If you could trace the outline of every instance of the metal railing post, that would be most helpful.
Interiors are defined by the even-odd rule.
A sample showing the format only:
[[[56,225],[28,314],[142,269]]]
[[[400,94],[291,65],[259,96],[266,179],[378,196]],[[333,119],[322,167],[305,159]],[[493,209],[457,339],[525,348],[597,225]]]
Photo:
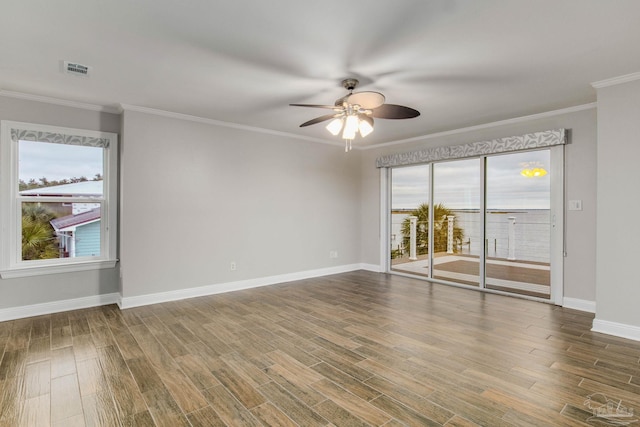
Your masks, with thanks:
[[[508,217],[509,224],[508,225],[508,255],[507,260],[516,260],[515,253],[515,229],[516,217]]]
[[[418,216],[409,216],[410,224],[410,255],[409,260],[413,261],[417,260],[417,250],[416,246],[417,234],[417,222]]]

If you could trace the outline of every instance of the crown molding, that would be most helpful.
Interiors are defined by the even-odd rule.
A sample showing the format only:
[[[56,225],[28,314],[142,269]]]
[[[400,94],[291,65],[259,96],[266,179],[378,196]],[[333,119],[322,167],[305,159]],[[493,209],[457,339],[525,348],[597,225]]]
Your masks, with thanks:
[[[190,121],[254,132],[321,143],[338,146],[343,146],[343,144],[333,141],[290,133],[228,122],[180,113],[126,104],[120,104],[117,106],[109,106],[85,103],[57,98],[0,89],[0,96],[12,98],[45,103],[93,111],[115,114],[121,114],[126,110]]]
[[[169,111],[139,106],[127,104],[120,104],[121,111],[131,111],[164,117],[212,125],[225,127],[252,132],[297,139],[339,146],[343,146],[341,144],[324,139],[305,136],[296,134],[257,127],[218,120]]]
[[[81,109],[114,114],[120,114],[121,110],[117,107],[85,103],[46,96],[37,95],[5,90],[0,90],[0,96],[8,97],[12,98],[45,103]]]
[[[325,139],[312,137],[241,124],[157,109],[127,104],[120,104],[116,106],[110,106],[85,103],[57,98],[5,90],[0,89],[0,96],[46,103],[63,106],[113,114],[121,114],[125,111],[132,111],[159,116],[219,126],[241,130],[332,145],[342,147],[344,143]],[[457,129],[418,136],[406,139],[365,146],[359,145],[354,145],[353,150],[368,150],[459,134],[502,126],[520,123],[565,114],[596,108],[598,103],[592,103],[525,116]],[[596,88],[604,87],[640,79],[640,72],[628,75],[593,83],[592,86]]]
[[[598,81],[591,83],[591,86],[597,89],[612,86],[629,82],[637,80],[640,80],[640,71],[635,73],[629,74],[608,79]]]
[[[437,138],[470,132],[526,122],[550,117],[597,108],[597,102],[587,104],[530,115],[513,118],[484,124],[446,131],[415,137],[362,147],[361,150],[366,150],[403,144]]]

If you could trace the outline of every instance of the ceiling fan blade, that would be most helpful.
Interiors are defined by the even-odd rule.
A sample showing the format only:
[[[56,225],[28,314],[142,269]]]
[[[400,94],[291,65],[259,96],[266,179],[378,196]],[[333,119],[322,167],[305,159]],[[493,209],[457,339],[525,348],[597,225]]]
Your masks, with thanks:
[[[420,112],[414,109],[404,106],[392,104],[384,104],[372,110],[372,116],[377,118],[386,119],[403,119],[414,118],[420,115]]]
[[[307,107],[316,108],[324,108],[329,109],[340,110],[343,108],[340,106],[330,105],[326,105],[306,104],[288,104],[291,106]]]
[[[363,92],[358,92],[351,94],[346,97],[346,102],[353,105],[360,105],[361,108],[366,109],[374,109],[379,107],[383,105],[385,98],[381,93],[369,91],[365,91]]]
[[[325,121],[335,118],[340,116],[340,114],[328,114],[330,115],[326,115],[315,118],[304,123],[300,125],[300,127],[304,127],[319,123]]]

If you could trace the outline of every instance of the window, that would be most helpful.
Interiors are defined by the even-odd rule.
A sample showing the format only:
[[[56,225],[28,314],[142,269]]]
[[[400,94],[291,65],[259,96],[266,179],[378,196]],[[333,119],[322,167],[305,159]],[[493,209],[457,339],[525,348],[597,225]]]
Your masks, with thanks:
[[[2,121],[0,145],[0,184],[2,239],[0,246],[0,275],[4,278],[112,267],[116,264],[117,134],[64,128],[25,123]]]

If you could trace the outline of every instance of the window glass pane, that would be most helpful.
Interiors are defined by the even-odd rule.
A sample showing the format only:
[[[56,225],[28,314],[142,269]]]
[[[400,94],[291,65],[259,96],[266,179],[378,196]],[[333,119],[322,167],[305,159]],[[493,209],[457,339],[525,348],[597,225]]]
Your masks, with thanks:
[[[89,257],[100,257],[101,239],[101,203],[54,203],[24,202],[22,206],[21,236],[22,248],[22,261],[64,258]]]
[[[463,160],[445,162],[434,164],[434,219],[433,230],[434,234],[433,265],[433,278],[469,285],[479,286],[479,258],[483,247],[482,236],[482,214],[480,210],[480,159],[467,159]]]
[[[104,148],[31,141],[19,141],[18,145],[19,161],[18,171],[19,175],[19,190],[23,196],[25,191],[31,191],[32,195],[39,195],[31,190],[39,188],[57,187],[58,191],[51,194],[43,193],[41,195],[95,196],[93,197],[102,197],[103,158]],[[93,184],[78,184],[83,182],[93,182]],[[50,193],[55,190],[46,190]],[[67,187],[58,187],[64,185]]]
[[[429,165],[419,165],[415,166],[395,168],[391,170],[391,234],[390,238],[391,250],[391,270],[428,276],[429,272],[428,265],[428,215],[429,193]],[[412,227],[415,234],[415,248],[412,247]]]

